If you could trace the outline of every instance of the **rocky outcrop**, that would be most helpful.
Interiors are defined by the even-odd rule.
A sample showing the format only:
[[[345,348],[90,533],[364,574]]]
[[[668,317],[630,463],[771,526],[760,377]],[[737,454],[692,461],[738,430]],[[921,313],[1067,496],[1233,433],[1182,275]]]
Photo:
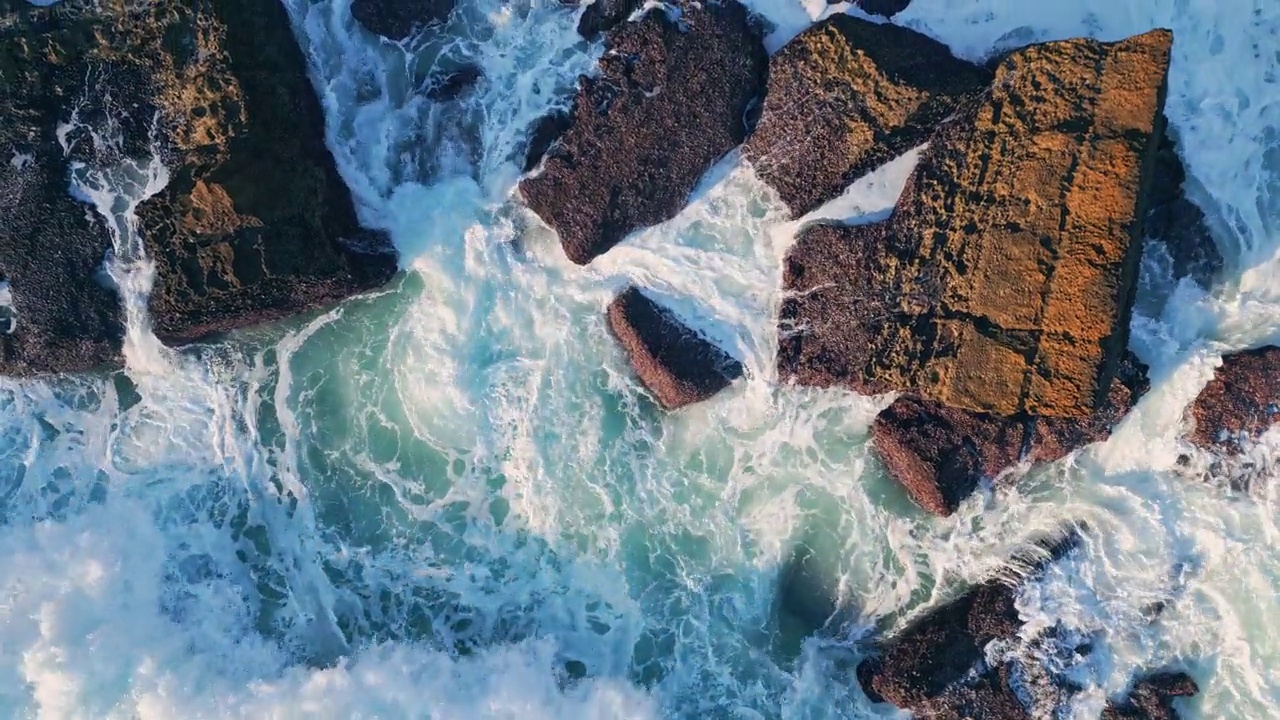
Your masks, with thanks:
[[[1195,696],[1200,690],[1193,679],[1184,672],[1162,672],[1146,676],[1136,681],[1129,695],[1122,700],[1108,703],[1100,720],[1178,720],[1180,715],[1173,706],[1175,698]]]
[[[570,125],[570,118],[568,113],[561,111],[554,111],[537,119],[529,131],[529,142],[524,162],[523,171],[527,173],[536,168],[551,147]]]
[[[1239,452],[1243,446],[1260,436],[1280,420],[1280,347],[1267,346],[1224,357],[1222,366],[1216,370],[1213,380],[1203,389],[1191,407],[1190,414],[1194,426],[1188,437],[1196,445],[1231,454]]]
[[[620,293],[608,307],[607,316],[609,328],[627,353],[638,377],[663,408],[670,411],[707,399],[727,387],[743,373],[742,365],[715,345],[681,322],[667,309],[660,306],[635,287],[631,287]]]
[[[1145,366],[1130,354],[1112,384],[1111,392],[1103,407],[1087,418],[1062,418],[1021,415],[1006,417],[953,408],[909,395],[898,398],[877,416],[873,424],[873,449],[890,474],[922,509],[937,515],[952,515],[963,500],[973,493],[984,478],[993,479],[1016,465],[1053,462],[1087,445],[1107,439],[1113,427],[1148,388]]]
[[[780,376],[808,385],[840,385],[871,394],[903,389],[951,407],[1006,417],[1021,415],[1089,417],[1106,401],[1126,347],[1152,172],[1159,143],[1171,33],[1158,29],[1114,44],[1082,39],[1035,45],[1009,54],[999,63],[991,90],[934,133],[890,220],[862,227],[815,227],[802,234],[786,260],[785,284],[788,295],[781,312]]]
[[[565,252],[574,263],[584,264],[614,246],[632,231],[659,223],[676,216],[703,173],[744,139],[744,113],[761,88],[766,60],[759,34],[746,9],[734,0],[711,4],[687,3],[676,18],[654,9],[637,20],[620,25],[608,35],[598,78],[581,78],[568,129],[543,160],[541,172],[522,181],[519,189],[528,206],[558,233]]]
[[[21,0],[2,0],[4,24],[0,25],[0,71],[7,89],[0,110],[0,153],[11,159],[0,172],[5,204],[0,222],[0,272],[9,283],[18,323],[4,339],[3,373],[76,371],[120,361],[120,301],[99,284],[99,269],[111,241],[104,225],[87,206],[67,196],[70,162],[106,167],[159,152],[170,172],[168,187],[138,207],[137,218],[157,275],[151,301],[152,327],[165,342],[183,342],[307,309],[383,283],[396,271],[396,261],[386,236],[359,228],[351,198],[323,141],[324,118],[283,6],[239,0],[169,4],[138,4],[37,8]]]
[[[801,215],[840,195],[853,181],[921,143],[964,101],[979,95],[991,81],[989,70],[955,58],[945,45],[922,34],[891,24],[878,24],[837,13],[801,33],[770,58],[768,83],[760,119],[742,151],[762,179],[775,188],[794,215]]]
[[[454,0],[353,0],[351,7],[352,16],[369,31],[395,41],[403,40],[424,28],[441,24],[447,21],[455,5]]]
[[[428,99],[437,102],[445,102],[456,99],[476,86],[484,77],[482,68],[474,65],[467,65],[458,69],[431,79],[428,84],[425,94]]]
[[[1024,626],[1016,606],[1018,589],[1012,582],[996,579],[979,584],[952,601],[925,614],[883,643],[880,652],[861,662],[856,673],[863,690],[873,702],[889,702],[920,717],[941,720],[980,718],[987,720],[1030,720],[1033,716],[1012,687],[1013,677],[1021,670],[1013,660],[989,664],[985,650],[991,643],[1013,643]],[[1047,564],[1059,559],[1079,545],[1079,533],[1068,532],[1042,540],[1027,557],[1014,559],[1014,574],[1039,572]]]

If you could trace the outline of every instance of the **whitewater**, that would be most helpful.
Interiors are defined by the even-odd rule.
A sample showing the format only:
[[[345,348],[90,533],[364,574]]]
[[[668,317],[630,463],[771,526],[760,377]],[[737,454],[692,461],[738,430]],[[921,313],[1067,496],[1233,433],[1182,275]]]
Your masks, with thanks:
[[[858,687],[852,671],[872,630],[890,628],[998,570],[1013,548],[1070,520],[1089,525],[1083,548],[1027,586],[1019,602],[1030,632],[1056,624],[1098,642],[1070,674],[1083,688],[1069,716],[1090,719],[1141,670],[1187,668],[1203,691],[1184,706],[1188,718],[1272,718],[1280,693],[1280,566],[1275,432],[1233,469],[1216,468],[1181,442],[1184,412],[1225,353],[1280,339],[1280,3],[1261,0],[916,0],[893,20],[939,39],[970,60],[1025,43],[1084,35],[1113,40],[1161,26],[1175,31],[1167,113],[1188,171],[1188,194],[1207,212],[1226,265],[1214,288],[1173,281],[1159,246],[1148,245],[1131,347],[1151,367],[1152,389],[1109,441],[1034,472],[1010,489],[979,491],[951,519],[925,517],[869,458],[869,423],[891,399],[779,386],[774,367],[782,259],[798,225],[735,152],[712,169],[678,218],[635,235],[585,268],[569,263],[552,233],[519,204],[515,191],[530,125],[550,108],[567,106],[578,74],[590,73],[602,48],[575,35],[577,12],[543,1],[462,0],[450,24],[399,45],[378,39],[356,26],[346,0],[285,0],[326,112],[326,137],[367,225],[389,230],[407,271],[386,288],[328,310],[175,352],[149,333],[145,302],[152,278],[132,210],[168,180],[163,164],[151,157],[73,170],[69,190],[107,218],[116,244],[106,267],[127,311],[126,369],[112,374],[0,382],[0,716],[54,718],[306,717],[555,718],[883,718]],[[746,378],[711,401],[665,415],[643,394],[605,326],[603,307],[627,283],[643,284],[745,364]],[[779,571],[802,542],[837,585],[847,621],[836,637],[805,638],[775,618]],[[858,183],[815,215],[855,221],[886,214],[916,160],[910,153]],[[824,13],[860,11],[820,0],[758,0],[749,4],[772,23],[771,51]],[[458,103],[432,103],[419,90],[428,78],[472,62],[485,78]]]

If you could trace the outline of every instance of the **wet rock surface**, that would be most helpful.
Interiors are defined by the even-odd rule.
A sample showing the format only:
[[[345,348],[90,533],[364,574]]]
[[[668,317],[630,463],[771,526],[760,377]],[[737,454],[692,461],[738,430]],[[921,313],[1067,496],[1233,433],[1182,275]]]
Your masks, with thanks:
[[[789,293],[781,312],[780,375],[810,386],[842,385],[867,395],[903,389],[952,407],[1002,416],[1028,415],[1090,417],[1104,402],[1125,351],[1151,180],[1159,142],[1171,33],[1154,31],[1115,43],[1073,40],[1035,45],[1009,54],[999,63],[991,90],[936,132],[888,222],[858,227],[817,226],[802,233],[786,261],[784,284]]]
[[[584,264],[619,243],[629,232],[665,221],[679,213],[699,179],[717,161],[741,142],[745,133],[744,114],[761,89],[767,59],[757,29],[743,6],[731,0],[721,3],[683,5],[677,21],[663,11],[653,9],[637,20],[619,25],[608,35],[598,77],[581,79],[567,130],[543,160],[542,172],[522,181],[519,189],[528,206],[559,234],[565,253],[575,263]]]
[[[741,364],[715,345],[681,322],[667,309],[657,304],[637,288],[630,287],[618,295],[608,308],[607,317],[610,330],[626,352],[638,377],[665,410],[674,410],[709,398],[730,385],[743,371]]]
[[[1156,160],[1156,170],[1152,189],[1151,208],[1146,218],[1145,229],[1147,236],[1160,242],[1167,250],[1172,261],[1172,271],[1175,278],[1188,277],[1208,288],[1223,265],[1223,257],[1212,236],[1203,211],[1185,195],[1186,174],[1174,140],[1166,135],[1162,140]]]
[[[0,72],[7,87],[0,127],[0,154],[23,161],[4,164],[0,177],[4,190],[0,271],[10,283],[17,327],[4,341],[3,373],[74,371],[120,362],[120,300],[101,284],[99,269],[112,241],[91,207],[67,196],[70,162],[104,167],[152,155],[153,141],[170,173],[169,186],[137,209],[139,225],[157,272],[151,303],[153,329],[165,342],[182,342],[314,307],[385,282],[397,268],[387,237],[360,229],[349,194],[324,143],[322,113],[283,6],[239,0],[155,5],[34,8],[22,0],[4,0],[0,40]],[[55,129],[74,118],[64,152]]]
[[[1227,356],[1208,385],[1202,390],[1190,409],[1190,416],[1194,426],[1188,437],[1197,446],[1230,454],[1239,452],[1244,445],[1260,436],[1280,419],[1280,346],[1267,346]]]
[[[454,0],[353,0],[351,7],[352,16],[369,31],[395,41],[403,40],[424,28],[444,23],[448,18],[455,5]]]
[[[794,215],[801,215],[840,195],[854,180],[923,142],[962,103],[984,92],[992,77],[987,69],[955,58],[945,45],[917,32],[891,24],[878,24],[838,13],[805,30],[770,58],[768,82],[760,120],[742,150],[760,177],[777,190]]]
[[[873,449],[890,474],[922,509],[937,515],[953,514],[961,502],[974,492],[984,478],[995,479],[1005,471],[1022,463],[1046,463],[1055,461],[1087,445],[1103,441],[1148,387],[1146,367],[1130,354],[1113,382],[1111,392],[1103,407],[1087,418],[1059,418],[1023,415],[1007,417],[958,409],[909,395],[898,398],[877,416],[873,425]]]
[[[1110,702],[1104,710],[1100,720],[1178,720],[1181,716],[1172,705],[1175,698],[1195,696],[1199,691],[1199,687],[1190,676],[1182,672],[1162,672],[1149,675],[1137,680],[1128,696],[1118,701]]]
[[[854,0],[854,4],[863,10],[868,13],[887,17],[891,17],[909,6],[911,0]]]
[[[644,5],[643,0],[595,0],[584,8],[577,27],[579,34],[586,39],[595,40],[602,34],[624,22]]]

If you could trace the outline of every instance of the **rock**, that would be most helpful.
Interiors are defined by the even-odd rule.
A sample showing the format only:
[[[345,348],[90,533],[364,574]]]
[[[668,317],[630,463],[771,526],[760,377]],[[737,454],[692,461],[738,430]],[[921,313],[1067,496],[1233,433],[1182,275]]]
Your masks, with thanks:
[[[1191,676],[1181,672],[1161,672],[1149,675],[1136,681],[1132,690],[1127,697],[1119,701],[1109,702],[1103,712],[1101,720],[1177,720],[1181,716],[1172,706],[1174,698],[1195,696],[1200,690]]]
[[[570,123],[570,118],[568,112],[556,111],[542,117],[536,121],[530,131],[530,138],[523,170],[526,174],[536,168],[550,148],[567,129]]]
[[[324,118],[283,6],[238,0],[191,4],[93,5],[70,12],[60,5],[40,9],[20,0],[0,0],[5,21],[0,27],[0,81],[9,89],[0,100],[0,204],[0,274],[8,282],[17,322],[14,332],[4,336],[0,372],[11,374],[76,371],[119,362],[122,331],[119,300],[100,283],[100,267],[112,240],[94,210],[68,197],[70,162],[106,167],[152,155],[152,139],[170,173],[169,186],[137,209],[138,223],[157,273],[151,303],[153,329],[165,342],[181,342],[313,307],[386,282],[397,266],[386,237],[360,229],[349,194],[324,143]],[[54,130],[75,114],[64,135],[66,154]],[[94,133],[119,140],[99,144]]]
[[[938,720],[960,720],[967,717],[988,720],[1029,720],[1034,716],[1022,703],[1010,682],[1020,669],[1011,661],[993,666],[987,663],[986,648],[990,644],[1015,642],[1023,625],[1016,606],[1018,588],[1002,579],[984,581],[950,602],[925,614],[883,643],[879,654],[863,661],[856,670],[859,683],[872,702],[889,702],[918,716]],[[1056,534],[1035,544],[1042,557],[1035,568],[1021,567],[1022,571],[1042,569],[1049,562],[1059,560],[1080,542],[1078,532],[1072,530]]]
[[[428,99],[437,102],[446,102],[457,98],[465,92],[475,86],[484,76],[483,71],[480,67],[473,65],[468,65],[460,69],[449,73],[438,78],[433,78],[425,94]]]
[[[1244,445],[1260,436],[1280,419],[1280,359],[1280,346],[1266,346],[1224,357],[1222,366],[1217,369],[1213,379],[1201,392],[1191,407],[1190,414],[1195,425],[1188,438],[1198,446],[1231,454],[1237,454]]]
[[[149,252],[156,265],[157,277],[150,304],[153,332],[166,343],[184,343],[239,327],[257,324],[327,304],[386,283],[397,270],[396,255],[387,236],[360,228],[350,194],[324,141],[324,114],[308,77],[305,57],[295,41],[285,7],[248,0],[223,0],[212,5],[214,12],[168,31],[171,36],[185,32],[214,43],[174,70],[173,85],[161,93],[175,96],[169,111],[177,122],[168,163],[175,169],[168,187],[138,210]]]
[[[1161,124],[1171,33],[1157,30],[1113,44],[1081,39],[1035,45],[1009,54],[998,66],[991,90],[935,132],[889,221],[858,227],[817,226],[803,232],[786,260],[779,375],[809,386],[842,385],[869,395],[903,389],[951,407],[1009,417],[1017,414],[1089,418],[1105,401],[1126,349],[1150,184]]]
[[[812,549],[806,545],[800,545],[792,554],[780,575],[777,605],[777,610],[789,616],[807,637],[825,626],[838,610],[838,580],[823,571]]]
[[[1130,354],[1124,366],[1113,382],[1112,391],[1104,407],[1087,418],[1052,418],[1022,415],[1004,417],[958,409],[909,395],[902,396],[880,413],[873,424],[873,448],[891,476],[902,484],[916,504],[928,512],[943,516],[952,514],[985,477],[993,479],[1021,463],[1046,463],[1055,461],[1091,443],[1106,440],[1114,426],[1148,388],[1145,366]]]
[[[369,31],[395,41],[403,40],[424,28],[441,24],[447,21],[455,5],[454,0],[353,0],[351,7],[352,16]]]
[[[633,367],[642,383],[666,410],[675,410],[689,404],[705,400],[727,387],[742,374],[742,366],[725,352],[679,321],[671,312],[652,301],[636,288],[631,287],[619,294],[609,306],[607,316],[610,329],[629,356]]]
[[[760,121],[742,150],[760,177],[776,189],[793,214],[799,216],[840,195],[855,180],[921,143],[964,101],[980,94],[990,82],[990,71],[955,58],[945,45],[915,31],[889,24],[878,24],[838,13],[814,25],[787,43],[769,62],[769,76]]]
[[[574,263],[584,264],[614,246],[631,232],[673,218],[686,203],[697,182],[710,167],[742,141],[745,131],[743,116],[762,86],[766,60],[761,40],[745,8],[734,0],[713,4],[690,3],[682,7],[678,21],[657,10],[616,28],[608,35],[599,78],[581,78],[567,130],[544,160],[541,172],[520,182],[521,193],[529,207],[559,234],[565,252]]]
[[[1209,230],[1204,212],[1185,196],[1184,186],[1186,174],[1173,139],[1166,135],[1162,139],[1157,157],[1150,209],[1145,222],[1146,235],[1165,245],[1173,262],[1173,273],[1176,278],[1189,277],[1206,288],[1223,266],[1223,258]]]
[[[891,17],[905,9],[910,4],[911,0],[853,0],[854,4],[866,12],[870,14],[880,15],[886,17]]]
[[[587,40],[593,40],[624,22],[644,5],[644,0],[593,0],[584,9],[577,27],[578,33]]]

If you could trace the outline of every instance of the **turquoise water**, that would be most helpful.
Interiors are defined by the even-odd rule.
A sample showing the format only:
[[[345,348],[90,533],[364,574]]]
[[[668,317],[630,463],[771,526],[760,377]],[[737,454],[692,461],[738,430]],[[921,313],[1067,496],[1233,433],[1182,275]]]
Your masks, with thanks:
[[[919,0],[897,20],[936,35],[970,58],[1003,44],[1090,33],[1108,40],[1164,24],[1177,35],[1169,112],[1187,160],[1194,197],[1209,211],[1229,265],[1214,292],[1169,280],[1154,249],[1148,255],[1133,349],[1152,365],[1153,390],[1110,441],[998,491],[986,487],[948,520],[923,517],[867,454],[869,422],[890,399],[779,386],[773,371],[781,262],[797,226],[735,153],[713,170],[678,219],[638,234],[585,269],[568,263],[551,234],[512,195],[530,122],[567,99],[602,48],[578,41],[572,11],[472,0],[446,29],[405,47],[378,42],[355,27],[345,3],[287,0],[327,110],[329,142],[369,224],[390,229],[406,271],[385,290],[319,313],[177,353],[159,346],[146,330],[147,263],[130,255],[114,267],[131,314],[127,369],[114,375],[0,384],[0,715],[54,717],[812,718],[885,716],[862,695],[852,672],[873,629],[888,629],[998,569],[1015,547],[1067,520],[1089,523],[1084,550],[1027,587],[1020,605],[1032,631],[1060,622],[1074,634],[1099,637],[1094,655],[1070,672],[1086,688],[1068,715],[1089,718],[1139,670],[1168,664],[1188,668],[1204,688],[1188,717],[1265,718],[1280,696],[1280,639],[1265,620],[1279,611],[1274,488],[1262,481],[1245,495],[1179,471],[1181,417],[1222,353],[1280,336],[1280,282],[1275,271],[1280,60],[1265,51],[1280,29],[1280,10],[1258,2],[1050,2]],[[666,415],[645,396],[604,325],[604,307],[619,288],[640,283],[744,362],[747,378],[711,401]],[[779,571],[803,542],[843,602],[847,622],[824,639],[806,638],[775,613]],[[884,214],[915,161],[910,155],[868,178],[819,214],[846,219]],[[463,104],[433,105],[411,91],[433,70],[472,61],[487,78]],[[754,5],[776,23],[773,48],[826,8],[775,0]],[[1269,440],[1253,452],[1265,480],[1277,452]],[[1142,611],[1156,600],[1170,605],[1154,625]]]

